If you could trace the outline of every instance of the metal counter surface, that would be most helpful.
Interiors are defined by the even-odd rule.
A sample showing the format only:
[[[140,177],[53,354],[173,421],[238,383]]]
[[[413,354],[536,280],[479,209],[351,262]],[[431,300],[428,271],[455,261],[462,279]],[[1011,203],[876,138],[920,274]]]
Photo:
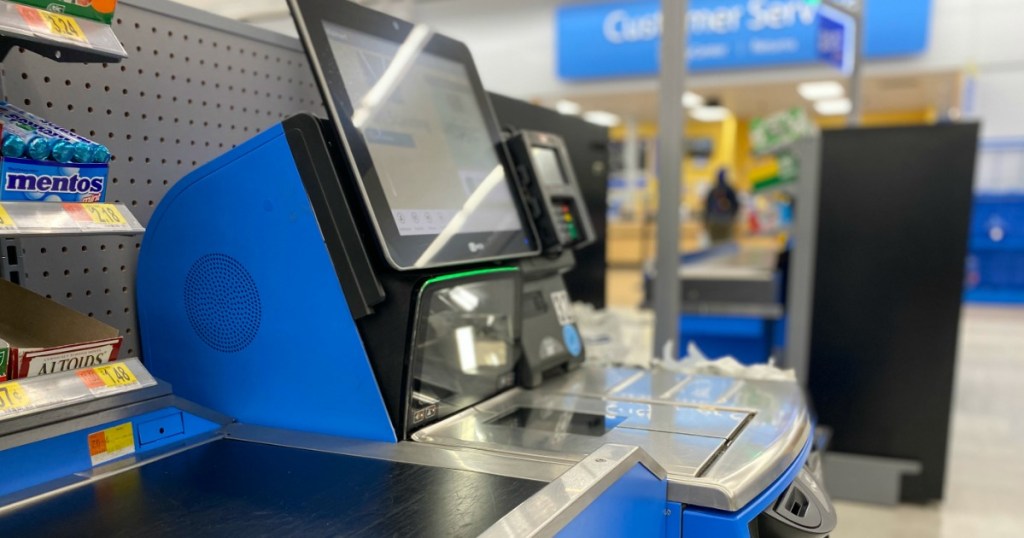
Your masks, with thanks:
[[[381,536],[477,536],[545,486],[544,482],[326,453],[231,440],[212,442],[0,513],[0,534],[12,536],[136,536],[140,534],[187,536],[310,535]]]
[[[808,413],[799,387],[794,382],[751,380],[705,375],[691,375],[662,370],[644,371],[623,368],[583,367],[531,391],[515,389],[415,433],[413,439],[418,442],[467,449],[477,449],[541,461],[577,462],[606,442],[639,446],[665,468],[669,479],[669,498],[673,501],[732,512],[744,506],[774,481],[796,460],[811,434]],[[581,434],[572,413],[583,413],[607,418],[608,424],[591,435]],[[540,421],[539,427],[529,424],[510,424],[502,418],[522,408],[534,410]]]

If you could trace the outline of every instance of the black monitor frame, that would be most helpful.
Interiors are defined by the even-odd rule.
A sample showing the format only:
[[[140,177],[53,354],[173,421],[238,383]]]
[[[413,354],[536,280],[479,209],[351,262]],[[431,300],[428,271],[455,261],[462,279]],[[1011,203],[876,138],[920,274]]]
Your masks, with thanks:
[[[344,0],[288,0],[331,121],[336,127],[381,245],[383,255],[391,267],[400,271],[441,267],[534,256],[541,252],[532,223],[526,211],[509,156],[503,144],[497,120],[468,48],[460,42],[439,34],[432,34],[423,51],[459,63],[465,68],[498,160],[504,169],[506,184],[515,205],[522,227],[515,231],[461,233],[455,236],[434,256],[432,262],[417,266],[416,262],[437,235],[400,235],[365,139],[351,120],[353,105],[332,52],[324,23],[330,23],[399,44],[403,42],[414,28],[413,24]]]

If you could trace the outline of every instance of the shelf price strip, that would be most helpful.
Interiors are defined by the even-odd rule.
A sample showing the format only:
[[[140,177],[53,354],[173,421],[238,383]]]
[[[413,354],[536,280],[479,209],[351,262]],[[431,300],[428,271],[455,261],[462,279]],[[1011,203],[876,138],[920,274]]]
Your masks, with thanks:
[[[15,412],[31,405],[31,400],[22,386],[16,382],[8,382],[4,383],[0,383],[0,416]]]
[[[17,6],[18,11],[27,25],[37,31],[49,34],[56,38],[84,43],[88,43],[88,39],[78,23],[73,17],[35,8],[24,6]]]
[[[75,221],[92,227],[100,227],[123,228],[129,227],[129,223],[121,212],[114,204],[102,203],[90,203],[86,204],[70,203],[63,204],[65,212],[69,214]]]
[[[77,374],[82,380],[86,387],[93,391],[117,388],[118,387],[138,384],[138,380],[128,367],[123,364],[116,363],[77,371]]]
[[[0,204],[0,228],[15,228],[16,226],[14,221],[4,207]]]

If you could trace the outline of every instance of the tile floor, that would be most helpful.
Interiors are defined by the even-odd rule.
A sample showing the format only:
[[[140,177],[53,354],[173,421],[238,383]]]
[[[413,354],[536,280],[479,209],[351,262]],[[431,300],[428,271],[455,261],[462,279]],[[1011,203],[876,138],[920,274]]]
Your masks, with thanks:
[[[832,538],[864,537],[877,538],[903,537],[984,538],[1024,537],[1024,308],[1017,309],[970,306],[964,309],[961,324],[960,349],[945,500],[926,506],[907,505],[887,507],[837,501],[839,526]]]

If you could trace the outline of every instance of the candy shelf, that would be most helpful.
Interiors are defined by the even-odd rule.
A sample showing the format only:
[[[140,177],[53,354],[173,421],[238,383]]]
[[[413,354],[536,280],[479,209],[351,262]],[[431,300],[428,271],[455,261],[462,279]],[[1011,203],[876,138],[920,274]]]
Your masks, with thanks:
[[[0,383],[0,425],[6,421],[44,411],[68,406],[91,400],[127,393],[156,385],[157,382],[136,357],[112,362],[99,366],[56,374],[14,380]]]
[[[14,47],[22,47],[59,62],[117,62],[128,56],[110,25],[95,21],[51,12],[6,1],[0,0],[0,61]]]

